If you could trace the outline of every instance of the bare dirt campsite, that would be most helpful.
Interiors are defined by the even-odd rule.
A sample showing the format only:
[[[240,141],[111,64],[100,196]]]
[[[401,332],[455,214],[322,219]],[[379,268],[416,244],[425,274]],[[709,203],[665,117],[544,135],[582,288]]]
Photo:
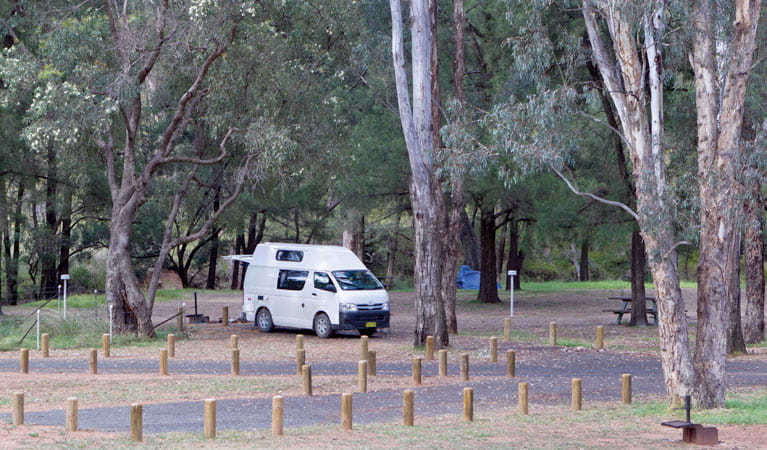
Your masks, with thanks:
[[[615,324],[615,315],[602,310],[615,308],[614,291],[583,291],[548,293],[516,292],[510,342],[504,339],[504,320],[509,314],[508,298],[498,305],[480,305],[469,300],[473,292],[462,292],[459,307],[459,335],[453,336],[447,354],[447,376],[438,375],[438,360],[427,361],[424,348],[412,348],[413,293],[392,292],[391,330],[368,339],[368,350],[376,353],[376,374],[367,375],[367,392],[359,392],[358,362],[361,358],[361,338],[352,332],[321,340],[307,330],[303,331],[306,363],[312,365],[312,395],[306,395],[296,364],[296,331],[258,332],[251,323],[219,323],[222,307],[228,306],[231,318],[239,315],[240,294],[201,294],[198,298],[199,313],[209,316],[212,323],[187,325],[186,336],[173,328],[177,338],[166,376],[159,373],[159,353],[166,348],[166,339],[142,346],[113,346],[107,358],[99,346],[97,374],[89,372],[88,348],[58,349],[53,336],[49,358],[42,358],[32,339],[28,374],[20,373],[19,351],[0,353],[0,448],[332,448],[434,448],[514,447],[519,448],[676,448],[690,446],[681,442],[681,431],[660,426],[660,422],[684,415],[665,408],[656,327],[633,328]],[[767,384],[767,348],[754,346],[749,353],[728,360],[729,392],[738,398],[764,397]],[[767,425],[717,425],[721,448],[767,448]],[[204,437],[203,400],[216,399],[218,407],[215,439]],[[129,406],[135,402],[144,405],[142,443],[131,441]],[[272,398],[277,395],[284,398],[284,436],[272,436]],[[352,430],[341,430],[341,393],[353,393]],[[155,322],[173,315],[182,301],[190,305],[191,293],[185,298],[155,305]],[[403,426],[403,390],[414,390],[414,426]],[[11,425],[12,399],[16,392],[24,392],[24,425]],[[78,398],[79,431],[65,431],[67,401]],[[582,410],[571,408],[571,379],[582,379]],[[465,419],[463,388],[474,388],[473,421]],[[622,402],[622,374],[632,374],[631,405]],[[520,414],[518,385],[528,382],[528,415]],[[232,335],[237,336],[240,375],[232,375]],[[412,373],[413,357],[422,357],[422,383],[416,386]],[[604,326],[605,350],[595,350],[595,327]],[[515,377],[507,377],[507,351],[515,351]],[[460,365],[464,354],[469,356],[468,381],[462,381]],[[491,361],[490,338],[497,337],[498,362]],[[557,322],[557,345],[550,343],[550,322]],[[688,291],[688,318],[693,319],[694,292]],[[5,314],[27,314],[29,309],[4,307]],[[705,422],[705,414],[693,409],[693,421]]]

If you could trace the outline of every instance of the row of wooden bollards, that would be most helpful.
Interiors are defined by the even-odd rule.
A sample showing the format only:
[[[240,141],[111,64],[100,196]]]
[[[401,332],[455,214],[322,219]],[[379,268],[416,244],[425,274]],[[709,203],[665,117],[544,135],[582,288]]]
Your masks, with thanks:
[[[203,411],[204,434],[206,438],[211,439],[216,437],[216,399],[205,399]],[[143,441],[143,404],[133,403],[130,409],[130,436],[133,441]],[[272,434],[276,436],[284,435],[284,405],[282,396],[274,396],[272,400]],[[341,427],[345,430],[351,430],[353,422],[352,402],[353,394],[344,392],[341,396]],[[67,398],[66,418],[65,431],[78,431],[78,401],[76,397]],[[413,390],[404,390],[403,395],[403,424],[407,426],[414,426],[414,400],[415,394]],[[24,425],[24,393],[18,392],[13,394],[12,407],[12,424],[17,426]],[[474,389],[466,386],[463,390],[463,417],[465,421],[474,421]],[[529,415],[529,386],[527,382],[519,382],[518,387],[518,412],[523,415]],[[582,379],[574,378],[571,383],[571,409],[577,411],[582,409]],[[622,374],[622,403],[631,404],[631,374]]]

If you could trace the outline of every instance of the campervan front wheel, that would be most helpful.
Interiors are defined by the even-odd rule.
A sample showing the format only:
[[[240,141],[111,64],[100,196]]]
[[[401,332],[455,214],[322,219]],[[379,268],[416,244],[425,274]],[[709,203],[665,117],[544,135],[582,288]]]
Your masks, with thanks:
[[[271,315],[267,308],[261,308],[258,312],[256,318],[256,325],[261,332],[270,332],[273,328],[273,323]]]
[[[315,316],[314,323],[314,331],[318,337],[323,338],[327,338],[331,336],[333,332],[331,322],[326,313],[320,313]]]

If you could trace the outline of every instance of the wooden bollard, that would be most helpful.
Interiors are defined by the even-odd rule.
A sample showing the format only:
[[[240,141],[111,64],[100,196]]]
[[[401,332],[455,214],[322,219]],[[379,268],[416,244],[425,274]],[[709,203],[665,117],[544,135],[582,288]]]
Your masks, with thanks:
[[[550,322],[549,327],[549,344],[553,346],[557,346],[557,326],[556,322]]]
[[[422,382],[422,357],[414,357],[412,361],[412,367],[413,381],[416,385],[420,385]]]
[[[460,377],[461,381],[469,381],[469,353],[462,353],[461,356],[460,373]]]
[[[305,363],[302,367],[302,372],[303,386],[305,394],[309,396],[313,396],[312,380],[311,369],[311,365]]]
[[[164,376],[169,374],[168,367],[168,349],[160,349],[159,356],[159,374]]]
[[[12,405],[12,424],[16,426],[24,425],[24,392],[16,392],[13,394]]]
[[[528,382],[519,382],[518,385],[518,403],[519,413],[524,415],[528,415]]]
[[[509,342],[511,341],[511,318],[505,318],[504,321],[504,341]]]
[[[571,392],[571,407],[573,411],[578,411],[582,409],[582,380],[579,378],[573,378],[571,383],[572,387]]]
[[[110,336],[108,333],[104,333],[103,335],[102,333],[102,352],[104,357],[107,358],[111,357],[111,349]]]
[[[74,397],[67,398],[66,417],[66,422],[65,427],[66,431],[71,432],[78,431],[78,399]]]
[[[175,357],[175,335],[173,334],[169,334],[167,335],[166,344],[167,348],[169,357]]]
[[[473,388],[467,387],[463,389],[463,417],[465,421],[473,421],[473,413],[474,393]]]
[[[368,360],[368,346],[369,340],[368,336],[361,336],[360,339],[360,360]]]
[[[368,368],[367,370],[368,362],[366,361],[358,361],[358,392],[363,393],[367,393],[367,374]]]
[[[597,326],[596,329],[596,350],[600,350],[604,349],[604,327],[602,326]]]
[[[512,378],[510,377],[515,377],[515,368],[516,362],[515,351],[511,350],[508,350],[507,353],[506,376]]]
[[[23,348],[20,351],[20,373],[24,374],[28,374],[29,370],[29,349]]]
[[[498,349],[498,341],[497,337],[491,337],[490,340],[490,359],[493,363],[497,362],[498,358],[497,359]]]
[[[306,361],[305,353],[305,349],[301,348],[301,349],[296,350],[296,367],[297,375],[302,375],[302,368]]]
[[[231,374],[236,376],[240,376],[240,349],[231,349]]]
[[[284,429],[283,425],[284,421],[284,406],[283,397],[278,395],[272,398],[272,436],[282,436],[284,433]]]
[[[376,351],[374,351],[370,350],[369,352],[368,350],[368,375],[371,376],[376,376],[377,374],[377,360],[376,362],[377,356]]]
[[[430,361],[434,360],[434,354],[435,344],[434,337],[432,336],[427,336],[426,339],[426,361]]]
[[[41,353],[43,358],[48,358],[49,356],[49,334],[44,332],[41,336]]]
[[[89,370],[90,374],[97,374],[98,372],[98,364],[97,349],[93,348],[92,347],[89,351]]]
[[[179,305],[176,318],[176,327],[179,332],[183,333],[184,331],[184,309],[181,305],[180,307]]]
[[[210,398],[204,400],[204,436],[208,439],[212,439],[216,437],[216,400]]]
[[[446,377],[448,372],[447,367],[447,350],[445,349],[441,349],[438,351],[439,357],[439,376],[442,377]]]
[[[405,426],[414,426],[414,390],[405,390],[403,393],[403,422]]]
[[[622,374],[622,404],[632,404],[632,378],[631,374]]]
[[[223,306],[222,309],[222,323],[224,327],[228,327],[229,323],[228,318],[229,320],[229,310],[228,306]]]
[[[130,437],[132,441],[137,442],[141,442],[143,439],[143,409],[142,405],[137,403],[131,404],[130,417]]]
[[[239,348],[238,341],[238,335],[230,335],[230,348],[233,349],[237,349]]]
[[[341,416],[341,424],[343,430],[351,430],[353,422],[353,416],[352,407],[353,409],[352,394],[350,393],[342,393]]]
[[[296,350],[299,350],[304,349],[304,335],[300,334],[299,334],[297,335],[296,336]]]

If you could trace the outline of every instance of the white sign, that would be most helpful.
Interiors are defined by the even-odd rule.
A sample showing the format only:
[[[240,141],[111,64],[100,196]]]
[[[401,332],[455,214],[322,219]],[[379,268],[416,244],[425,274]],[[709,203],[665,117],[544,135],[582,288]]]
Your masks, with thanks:
[[[510,317],[514,317],[514,276],[516,276],[518,272],[514,270],[510,270],[509,269],[508,274],[510,277]]]

